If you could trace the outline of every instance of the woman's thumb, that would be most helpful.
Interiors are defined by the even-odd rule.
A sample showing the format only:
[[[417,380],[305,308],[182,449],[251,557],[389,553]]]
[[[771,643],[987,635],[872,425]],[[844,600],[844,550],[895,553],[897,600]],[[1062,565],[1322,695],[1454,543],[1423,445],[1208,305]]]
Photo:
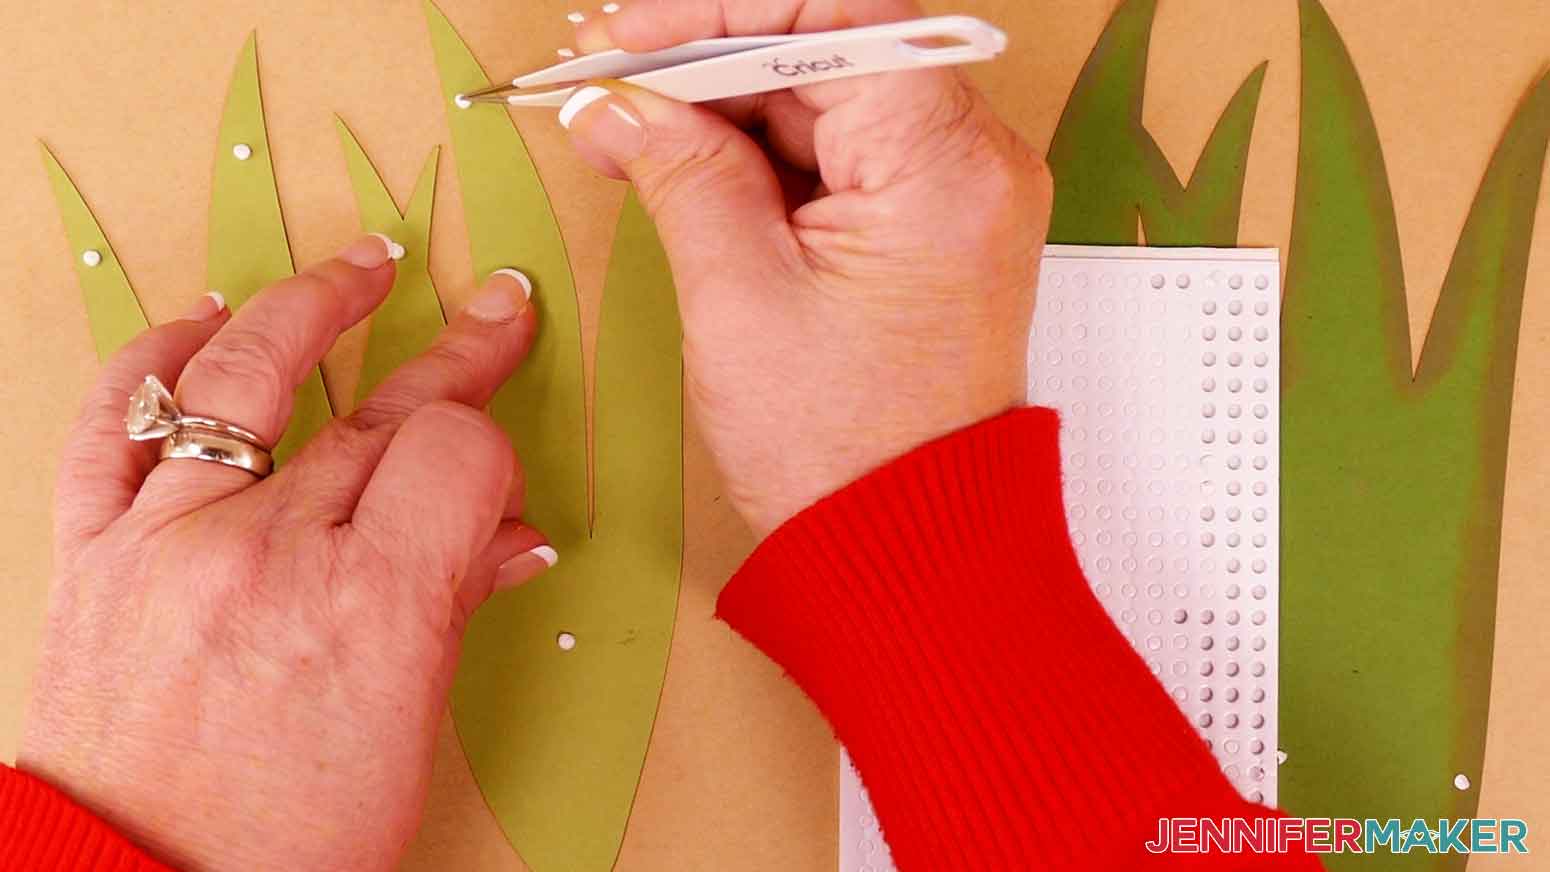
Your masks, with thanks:
[[[631,180],[655,223],[676,269],[691,269],[735,262],[747,266],[772,256],[775,244],[786,244],[792,239],[781,186],[763,150],[741,130],[718,114],[703,107],[681,103],[617,81],[584,86],[563,106],[558,119],[570,132],[578,151],[601,171]]]

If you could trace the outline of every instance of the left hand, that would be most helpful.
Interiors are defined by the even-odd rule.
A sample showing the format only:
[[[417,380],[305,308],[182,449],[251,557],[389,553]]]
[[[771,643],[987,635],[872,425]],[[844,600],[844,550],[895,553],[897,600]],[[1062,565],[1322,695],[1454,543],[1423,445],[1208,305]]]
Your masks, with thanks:
[[[108,362],[64,453],[57,490],[55,570],[41,656],[17,765],[56,786],[161,859],[185,869],[388,869],[418,829],[435,739],[468,614],[498,586],[516,585],[542,572],[554,558],[539,532],[521,524],[522,480],[506,435],[480,409],[526,354],[537,323],[520,282],[497,274],[427,352],[392,375],[350,416],[334,421],[285,467],[261,482],[243,470],[187,458],[156,463],[156,444],[129,442],[122,423],[129,396],[148,372],[172,385],[184,412],[228,421],[273,445],[286,427],[294,391],[340,334],[383,301],[396,275],[383,240],[368,236],[329,261],[265,290],[234,316],[206,297],[186,317],[143,333]]]

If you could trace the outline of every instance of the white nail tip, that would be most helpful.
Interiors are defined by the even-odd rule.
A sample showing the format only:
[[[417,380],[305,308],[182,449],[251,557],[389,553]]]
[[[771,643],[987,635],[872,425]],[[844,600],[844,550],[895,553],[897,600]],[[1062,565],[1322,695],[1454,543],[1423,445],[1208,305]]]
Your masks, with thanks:
[[[510,268],[503,268],[495,271],[490,275],[503,275],[511,277],[520,283],[524,291],[524,296],[530,300],[533,292],[533,286],[529,277],[521,271]]]
[[[577,116],[588,107],[599,100],[610,96],[610,92],[603,88],[595,86],[587,86],[576,92],[560,109],[558,120],[562,127],[569,129]]]
[[[558,555],[554,548],[547,545],[543,545],[532,549],[529,554],[542,560],[547,566],[551,568],[557,564],[558,559]]]
[[[567,20],[573,24],[580,25],[586,21],[586,17],[584,13],[577,11],[572,11],[567,16]]]
[[[617,3],[611,2],[606,4],[602,7],[602,11],[604,14],[611,15],[618,13],[622,7]]]
[[[391,259],[395,261],[403,260],[407,252],[403,246],[384,234],[375,232],[369,234],[381,240],[387,248]]]
[[[227,307],[227,303],[222,293],[215,290],[210,290],[206,295],[217,305],[217,311],[224,311]]]
[[[566,48],[561,48],[557,50],[558,57],[572,59],[578,56],[574,49]]]

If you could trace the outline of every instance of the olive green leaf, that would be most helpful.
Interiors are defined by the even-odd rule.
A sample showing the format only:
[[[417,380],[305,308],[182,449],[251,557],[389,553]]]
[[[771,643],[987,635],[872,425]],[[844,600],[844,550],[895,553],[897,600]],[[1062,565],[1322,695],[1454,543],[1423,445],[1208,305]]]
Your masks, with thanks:
[[[40,150],[62,220],[83,294],[90,329],[99,360],[105,360],[149,325],[127,277],[105,236],[82,197],[51,152],[40,144]],[[81,257],[88,251],[96,251],[101,259],[96,266],[88,266]]]
[[[491,412],[510,431],[526,474],[527,519],[553,542],[562,560],[539,580],[489,602],[471,622],[453,694],[454,720],[474,774],[494,814],[524,860],[536,870],[606,870],[618,856],[655,717],[676,607],[682,531],[679,338],[670,273],[641,210],[626,208],[608,279],[598,346],[596,529],[589,525],[585,406],[577,299],[563,242],[538,174],[509,115],[499,106],[457,107],[456,95],[488,85],[486,75],[444,16],[428,1],[425,8],[443,89],[476,269],[481,276],[501,267],[517,267],[533,278],[541,328],[537,343],[518,375],[496,399]],[[576,638],[573,650],[562,650],[555,642],[561,632]]]
[[[1464,227],[1414,377],[1405,289],[1392,197],[1375,127],[1357,73],[1332,21],[1317,0],[1301,0],[1303,82],[1298,182],[1284,306],[1282,680],[1281,740],[1290,757],[1280,772],[1283,803],[1298,815],[1365,817],[1470,818],[1477,804],[1487,720],[1506,456],[1522,303],[1542,170],[1550,131],[1550,80],[1541,80],[1517,111],[1489,165]],[[1463,857],[1392,856],[1364,859],[1362,867],[1463,867]],[[1337,857],[1330,866],[1356,868],[1357,857]],[[1476,787],[1460,791],[1453,784],[1460,772]]]
[[[1460,239],[1416,374],[1412,375],[1406,296],[1391,191],[1367,101],[1338,33],[1317,0],[1302,0],[1301,145],[1284,314],[1281,744],[1290,757],[1280,770],[1281,799],[1295,814],[1358,817],[1469,817],[1476,808],[1486,726],[1507,441],[1528,255],[1550,125],[1550,80],[1539,81],[1513,119],[1491,162]],[[1234,245],[1244,165],[1262,68],[1241,87],[1217,126],[1188,188],[1180,188],[1140,121],[1147,43],[1156,0],[1131,0],[1116,11],[1074,89],[1049,155],[1058,185],[1052,239],[1082,243],[1134,243],[1138,214],[1150,243]],[[1462,865],[1460,858],[1391,855],[1380,863]],[[1376,858],[1332,857],[1330,866],[1372,864]],[[1454,775],[1464,773],[1473,787],[1458,791]]]
[[[355,137],[341,119],[335,119],[351,184],[357,200],[363,231],[385,234],[405,247],[405,256],[398,262],[395,283],[387,298],[371,316],[369,337],[356,393],[358,399],[365,396],[394,370],[429,347],[445,323],[444,313],[429,271],[430,236],[439,148],[433,149],[420,174],[406,211],[402,214]]]
[[[250,34],[238,58],[219,127],[210,205],[207,286],[222,293],[234,311],[264,287],[294,274],[294,267],[284,225],[269,148],[259,84],[255,36]],[[314,370],[298,389],[289,425],[273,454],[280,463],[291,456],[332,418],[332,410],[320,372]]]
[[[1150,245],[1230,246],[1236,243],[1248,151],[1266,66],[1262,64],[1243,82],[1221,116],[1187,186],[1181,184],[1153,137],[1142,124],[1146,67],[1156,0],[1129,0],[1118,9],[1104,31],[1077,80],[1047,154],[1056,182],[1055,208],[1050,233],[1051,241],[1078,244],[1136,244],[1138,215]]]

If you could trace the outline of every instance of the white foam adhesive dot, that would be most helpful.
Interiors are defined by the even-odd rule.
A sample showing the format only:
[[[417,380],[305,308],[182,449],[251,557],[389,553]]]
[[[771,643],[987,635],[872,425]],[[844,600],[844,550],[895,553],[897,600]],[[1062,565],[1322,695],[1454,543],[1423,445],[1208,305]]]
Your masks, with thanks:
[[[101,252],[95,249],[87,249],[81,253],[81,260],[84,265],[88,267],[98,267],[102,262],[103,258]]]
[[[247,143],[236,143],[232,149],[232,153],[235,158],[240,161],[245,161],[250,159],[253,155],[253,150]]]
[[[577,639],[575,635],[569,632],[560,632],[556,637],[556,643],[559,649],[567,652],[573,650],[577,644]]]
[[[1467,775],[1460,773],[1455,775],[1453,782],[1454,787],[1460,791],[1467,791],[1471,786],[1471,782]]]

